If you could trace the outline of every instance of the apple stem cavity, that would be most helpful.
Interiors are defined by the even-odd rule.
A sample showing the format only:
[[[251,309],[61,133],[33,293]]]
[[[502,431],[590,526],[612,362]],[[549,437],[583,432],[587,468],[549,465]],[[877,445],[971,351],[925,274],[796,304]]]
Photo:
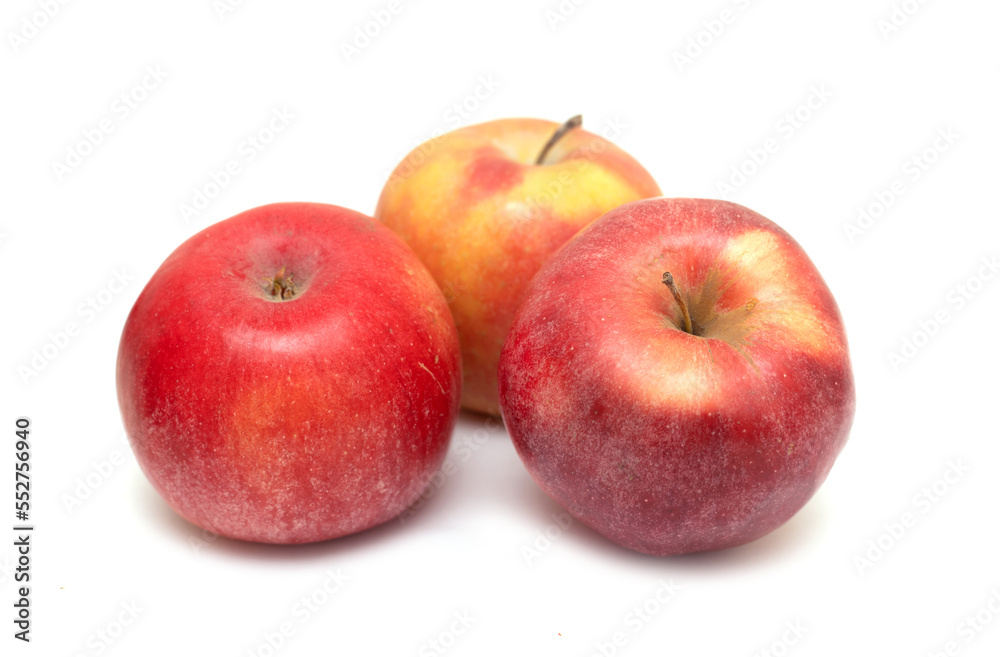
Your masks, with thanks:
[[[273,278],[264,278],[266,284],[265,288],[271,296],[277,300],[288,300],[293,298],[296,293],[296,286],[293,280],[293,274],[290,273],[286,275],[286,267],[282,266],[281,268]]]
[[[686,304],[683,300],[670,272],[664,272],[662,279],[663,284],[667,286],[671,292],[682,313],[684,322],[684,331],[690,334],[694,334],[691,318]]]
[[[543,148],[535,162],[536,165],[543,165],[546,158],[550,151],[563,136],[570,131],[581,126],[583,120],[581,115],[577,115],[570,118],[555,131]]]

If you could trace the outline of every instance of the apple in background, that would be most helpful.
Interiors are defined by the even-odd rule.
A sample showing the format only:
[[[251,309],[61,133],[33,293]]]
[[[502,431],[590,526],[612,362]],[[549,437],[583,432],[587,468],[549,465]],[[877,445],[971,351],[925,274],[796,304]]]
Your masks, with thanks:
[[[534,279],[505,342],[499,366],[499,392],[504,421],[529,472],[542,489],[584,523],[626,548],[654,555],[669,555],[737,546],[763,536],[783,524],[808,501],[826,477],[846,441],[855,410],[855,390],[843,323],[833,296],[804,250],[779,226],[745,207],[719,200],[653,199],[626,204],[598,219],[558,252]]]
[[[456,330],[441,292],[417,257],[396,235],[370,217],[335,206],[309,203],[283,203],[258,207],[204,229],[177,248],[153,275],[130,312],[121,339],[117,364],[117,392],[125,428],[138,462],[154,487],[177,513],[196,525],[228,537],[267,543],[301,543],[319,541],[357,532],[391,519],[418,498],[445,456],[460,401],[460,355]]]
[[[562,125],[537,119],[505,119],[462,128],[430,140],[410,153],[396,168],[383,191],[374,216],[395,231],[415,250],[444,292],[459,330],[464,372],[462,405],[470,410],[499,415],[496,377],[498,360],[503,341],[529,281],[551,254],[583,227],[607,211],[628,202],[661,194],[650,174],[624,151],[605,139],[580,128],[580,116]]]

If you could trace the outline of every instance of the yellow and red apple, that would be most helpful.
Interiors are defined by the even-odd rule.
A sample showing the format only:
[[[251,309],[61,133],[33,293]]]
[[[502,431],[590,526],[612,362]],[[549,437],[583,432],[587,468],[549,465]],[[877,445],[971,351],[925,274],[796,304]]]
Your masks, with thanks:
[[[653,178],[636,160],[608,140],[578,127],[579,116],[562,125],[538,119],[505,119],[466,127],[432,139],[411,152],[396,168],[383,191],[374,216],[400,235],[417,253],[445,294],[457,326],[463,357],[463,407],[485,413],[498,414],[497,367],[502,344],[529,282],[545,261],[571,237],[597,217],[626,202],[661,195]]]
[[[826,477],[849,435],[855,408],[855,391],[844,325],[834,297],[801,246],[779,226],[747,208],[721,200],[653,199],[627,204],[598,219],[560,250],[535,277],[515,318],[500,359],[499,386],[503,418],[521,458],[540,487],[584,523],[623,546],[648,554],[665,555],[729,547],[757,539],[783,524],[809,500]]]

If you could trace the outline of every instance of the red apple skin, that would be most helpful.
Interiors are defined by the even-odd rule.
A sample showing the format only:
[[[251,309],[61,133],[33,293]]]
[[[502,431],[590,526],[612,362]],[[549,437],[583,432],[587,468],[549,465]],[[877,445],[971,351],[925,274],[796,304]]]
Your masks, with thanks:
[[[561,249],[533,280],[505,343],[499,365],[499,392],[503,418],[520,456],[539,487],[586,524],[622,546],[651,555],[670,555],[737,546],[764,536],[791,518],[811,497],[825,479],[848,436],[855,409],[855,391],[844,326],[834,298],[804,250],[779,226],[745,207],[719,200],[661,198],[629,203],[602,216]],[[684,332],[681,312],[662,276],[670,271],[701,335]]]
[[[228,537],[266,543],[302,543],[320,541],[357,532],[391,519],[416,500],[444,458],[460,400],[460,353],[455,326],[441,292],[413,252],[389,230],[371,218],[336,206],[310,203],[283,203],[258,207],[204,229],[177,248],[151,278],[129,314],[121,339],[117,364],[118,399],[126,431],[138,461],[152,485],[175,511],[195,525]],[[284,301],[270,296],[266,282],[283,268],[297,286],[296,295]]]
[[[400,235],[420,257],[446,295],[459,332],[463,362],[463,407],[480,413],[499,415],[497,392],[497,367],[501,349],[515,312],[530,281],[549,256],[587,224],[623,203],[662,194],[650,174],[631,156],[608,140],[579,127],[565,133],[540,166],[534,162],[560,124],[537,119],[511,118],[467,126],[435,138],[417,148],[398,165],[381,194],[374,216]]]

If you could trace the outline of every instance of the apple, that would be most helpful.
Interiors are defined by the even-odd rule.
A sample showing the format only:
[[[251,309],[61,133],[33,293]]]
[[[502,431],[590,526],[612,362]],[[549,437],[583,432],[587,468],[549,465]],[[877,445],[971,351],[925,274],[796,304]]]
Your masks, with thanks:
[[[555,250],[586,225],[610,209],[627,202],[661,194],[650,174],[628,154],[604,138],[580,129],[581,117],[574,117],[562,125],[538,119],[504,119],[466,127],[438,136],[415,149],[396,167],[382,193],[374,216],[395,231],[416,251],[446,295],[459,332],[463,361],[463,407],[483,413],[498,415],[496,369],[505,336],[530,279]]]
[[[418,258],[396,235],[370,217],[328,204],[280,203],[255,208],[204,229],[179,246],[157,270],[139,296],[125,323],[117,359],[117,393],[124,424],[136,458],[152,485],[175,511],[195,525],[225,536],[250,541],[287,544],[320,541],[357,532],[393,518],[417,499],[444,458],[460,401],[460,354],[456,330],[442,294]]]
[[[775,223],[743,206],[719,200],[661,198],[634,202],[611,211],[585,229],[550,260],[533,281],[514,320],[499,362],[499,392],[503,418],[525,467],[541,488],[582,522],[622,546],[651,555],[669,555],[731,547],[753,541],[787,522],[811,497],[828,474],[849,433],[855,409],[855,390],[843,322],[832,294],[802,247]]]

